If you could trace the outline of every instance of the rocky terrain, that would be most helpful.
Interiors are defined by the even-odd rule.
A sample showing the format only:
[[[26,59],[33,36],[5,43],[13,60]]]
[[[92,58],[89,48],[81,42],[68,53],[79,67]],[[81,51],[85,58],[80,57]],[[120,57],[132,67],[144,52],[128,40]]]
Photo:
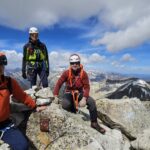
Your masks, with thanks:
[[[90,94],[96,101],[98,112],[98,122],[106,129],[106,133],[107,134],[103,135],[90,127],[90,122],[88,110],[85,108],[80,108],[77,114],[71,113],[66,111],[62,109],[61,104],[57,104],[53,103],[53,98],[52,91],[53,87],[56,82],[60,74],[56,73],[50,76],[50,88],[45,88],[38,91],[35,88],[25,91],[29,94],[35,99],[37,104],[40,105],[43,103],[47,104],[47,109],[40,113],[36,112],[31,113],[27,125],[26,134],[30,142],[30,150],[96,150],[150,150],[150,145],[149,141],[150,137],[150,122],[149,118],[150,112],[150,103],[149,98],[145,99],[147,101],[141,101],[138,97],[139,91],[135,93],[134,97],[129,97],[129,95],[124,95],[119,99],[107,99],[108,94],[113,93],[119,89],[125,88],[123,89],[129,92],[128,86],[138,85],[142,93],[144,87],[149,88],[149,84],[142,80],[130,79],[116,80],[112,83],[109,81],[104,79],[97,82],[96,80],[91,81],[91,89]],[[23,105],[13,102],[11,103],[12,109],[12,116],[19,127],[23,119],[23,111],[28,111],[28,108]],[[49,132],[42,132],[40,129],[40,118],[49,118]],[[9,146],[1,141],[0,144],[0,149],[9,149]],[[63,92],[63,87],[60,96],[60,100]]]

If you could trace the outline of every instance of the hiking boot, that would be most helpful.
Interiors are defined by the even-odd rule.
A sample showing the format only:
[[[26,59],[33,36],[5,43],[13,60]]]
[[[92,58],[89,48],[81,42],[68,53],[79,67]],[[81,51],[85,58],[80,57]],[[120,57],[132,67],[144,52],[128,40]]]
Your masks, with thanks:
[[[101,127],[100,126],[97,122],[91,122],[91,127],[93,128],[99,132],[103,134],[105,134],[105,129]]]

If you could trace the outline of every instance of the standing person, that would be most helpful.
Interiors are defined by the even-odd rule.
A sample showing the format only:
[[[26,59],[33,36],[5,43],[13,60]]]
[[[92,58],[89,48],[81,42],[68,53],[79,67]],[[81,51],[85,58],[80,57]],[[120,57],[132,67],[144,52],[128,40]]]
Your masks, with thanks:
[[[39,35],[38,29],[35,27],[31,27],[29,30],[29,39],[28,43],[24,45],[23,52],[22,70],[22,76],[25,80],[27,77],[28,79],[31,83],[31,87],[35,85],[36,85],[37,77],[38,74],[40,78],[40,84],[41,82],[43,87],[48,87],[48,83],[49,69],[49,63],[48,52],[45,44],[40,41],[38,37]]]
[[[12,94],[18,101],[23,103],[32,109],[34,109],[37,111],[41,111],[45,109],[46,107],[47,106],[36,107],[36,104],[34,100],[23,91],[15,79],[9,77],[4,75],[4,66],[7,65],[7,59],[4,53],[0,52],[0,140],[1,138],[4,142],[9,144],[13,150],[28,150],[29,145],[27,140],[25,137],[17,127],[16,128],[10,119],[9,120],[10,112],[10,95]]]
[[[92,97],[89,96],[90,87],[87,73],[83,70],[83,66],[80,63],[80,59],[79,55],[75,54],[72,54],[69,59],[70,64],[70,68],[68,70],[64,71],[60,78],[58,79],[57,83],[54,88],[53,95],[54,93],[55,98],[54,102],[57,103],[58,101],[58,97],[59,91],[61,87],[64,82],[66,83],[66,89],[64,94],[64,98],[62,101],[62,108],[69,111],[73,112],[77,113],[76,112],[78,109],[78,107],[83,107],[86,105],[87,105],[89,110],[91,122],[91,127],[97,130],[104,135],[105,131],[102,127],[101,128],[97,121],[97,110],[95,102]]]

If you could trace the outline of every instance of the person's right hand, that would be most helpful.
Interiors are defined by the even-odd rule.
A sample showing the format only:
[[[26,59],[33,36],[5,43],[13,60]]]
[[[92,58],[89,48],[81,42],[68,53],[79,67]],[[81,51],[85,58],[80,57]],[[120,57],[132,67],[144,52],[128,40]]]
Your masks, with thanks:
[[[59,98],[56,96],[54,96],[54,100],[52,101],[56,104],[59,104]]]
[[[25,80],[27,77],[25,72],[23,72],[22,75],[22,76]]]

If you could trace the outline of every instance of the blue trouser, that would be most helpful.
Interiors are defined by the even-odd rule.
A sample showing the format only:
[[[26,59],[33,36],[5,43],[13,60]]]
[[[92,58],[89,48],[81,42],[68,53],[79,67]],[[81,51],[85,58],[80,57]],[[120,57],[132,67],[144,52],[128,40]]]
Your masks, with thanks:
[[[24,135],[23,135],[19,129],[13,127],[13,128],[10,129],[6,131],[5,132],[2,138],[2,139],[4,142],[9,144],[13,150],[28,150],[29,148],[29,144],[27,140]]]
[[[31,76],[30,74],[29,80],[31,83],[31,87],[35,85],[36,85],[37,77],[38,74],[40,78],[40,84],[41,82],[43,87],[48,87],[48,82],[46,70],[38,69],[34,69],[33,73],[32,74]]]

